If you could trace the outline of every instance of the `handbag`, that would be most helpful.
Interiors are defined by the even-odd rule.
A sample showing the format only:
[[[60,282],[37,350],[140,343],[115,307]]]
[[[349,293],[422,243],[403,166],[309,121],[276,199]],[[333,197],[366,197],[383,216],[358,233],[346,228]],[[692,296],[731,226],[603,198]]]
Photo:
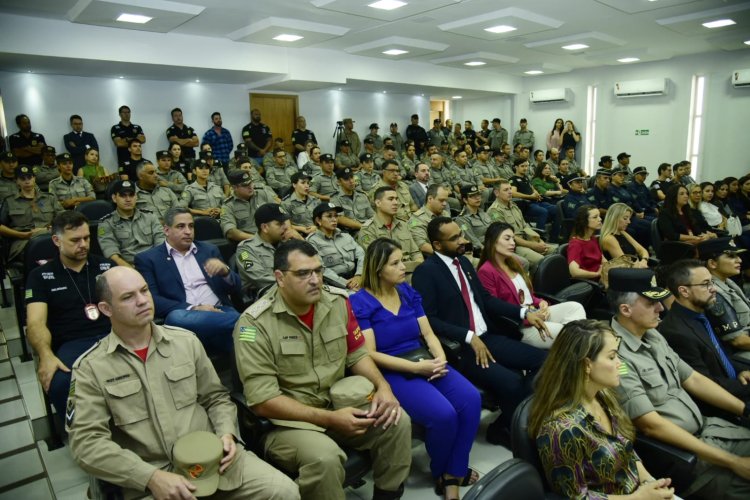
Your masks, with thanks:
[[[726,231],[733,237],[740,236],[743,231],[743,227],[740,220],[737,216],[731,216],[727,218]]]
[[[399,354],[394,356],[413,362],[417,362],[428,359],[434,359],[433,355],[430,352],[425,346],[421,346],[413,350]]]
[[[636,262],[633,256],[627,255],[621,255],[602,264],[600,281],[606,291],[608,287],[608,274],[611,269],[620,268],[633,268]]]

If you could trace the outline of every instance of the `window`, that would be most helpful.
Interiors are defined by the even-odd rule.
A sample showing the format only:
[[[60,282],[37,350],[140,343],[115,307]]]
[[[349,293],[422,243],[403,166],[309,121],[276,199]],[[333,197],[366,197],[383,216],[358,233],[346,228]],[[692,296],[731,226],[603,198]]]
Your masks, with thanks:
[[[595,142],[597,107],[597,86],[589,86],[587,92],[587,107],[586,130],[586,145],[582,164],[587,173],[592,174],[596,171],[598,164],[595,158],[594,153]]]
[[[701,154],[702,121],[704,110],[705,76],[694,75],[692,80],[691,101],[687,143],[687,151],[686,158],[692,163],[692,170],[694,178],[699,179],[701,167],[700,160]]]

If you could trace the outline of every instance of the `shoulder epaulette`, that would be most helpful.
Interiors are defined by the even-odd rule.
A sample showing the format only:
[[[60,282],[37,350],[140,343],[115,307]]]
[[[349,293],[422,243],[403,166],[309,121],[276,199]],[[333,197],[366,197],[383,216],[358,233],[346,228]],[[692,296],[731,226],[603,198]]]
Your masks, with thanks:
[[[370,226],[373,222],[374,219],[371,218],[362,223],[362,228]]]
[[[341,296],[345,298],[349,297],[347,290],[337,287],[332,287],[328,285],[323,285],[323,290],[331,294]]]
[[[273,304],[273,300],[266,294],[258,300],[247,308],[245,312],[246,313],[255,319],[256,319]]]
[[[113,211],[99,218],[101,219],[98,220],[102,221],[106,220],[113,217],[113,216],[115,212]]]
[[[78,368],[85,357],[86,357],[97,348],[98,348],[102,341],[103,340],[108,337],[103,337],[105,338],[100,339],[93,345],[87,350],[78,357],[71,368]]]

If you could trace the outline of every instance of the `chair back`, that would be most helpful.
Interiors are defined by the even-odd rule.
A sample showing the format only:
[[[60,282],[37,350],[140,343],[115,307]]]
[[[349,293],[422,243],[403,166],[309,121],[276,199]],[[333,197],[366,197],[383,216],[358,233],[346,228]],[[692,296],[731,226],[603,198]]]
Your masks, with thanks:
[[[85,215],[87,219],[91,222],[100,220],[104,216],[112,212],[115,208],[114,204],[107,200],[94,200],[80,203],[75,209],[77,211]]]
[[[26,247],[24,257],[24,283],[26,278],[32,270],[59,256],[59,250],[52,240],[52,234],[43,234],[30,239]]]
[[[224,235],[222,231],[219,221],[211,217],[205,216],[194,216],[194,229],[195,239],[198,241],[204,241],[220,239],[224,239]]]
[[[564,257],[567,263],[567,252],[569,244],[570,243],[564,243],[558,246],[557,253],[558,253]]]
[[[533,398],[533,396],[529,396],[519,404],[514,413],[511,424],[511,448],[514,457],[521,459],[532,465],[541,477],[545,477],[543,468],[539,458],[535,440],[529,434],[528,429],[528,425]]]
[[[567,261],[565,257],[557,252],[544,257],[538,264],[537,269],[533,277],[532,283],[534,290],[546,294],[557,295],[557,292],[571,285],[571,281]]]
[[[658,258],[660,254],[660,250],[663,239],[658,227],[658,218],[654,218],[651,223],[650,234],[651,244]]]
[[[480,478],[462,498],[466,500],[522,499],[527,500],[546,499],[544,488],[540,476],[531,464],[519,459],[510,459],[496,467],[487,474]]]
[[[561,230],[562,228],[561,235],[564,240],[568,240],[574,224],[574,219],[570,218],[566,218],[563,208],[564,200],[560,199],[556,204],[558,212],[559,219],[562,225]]]

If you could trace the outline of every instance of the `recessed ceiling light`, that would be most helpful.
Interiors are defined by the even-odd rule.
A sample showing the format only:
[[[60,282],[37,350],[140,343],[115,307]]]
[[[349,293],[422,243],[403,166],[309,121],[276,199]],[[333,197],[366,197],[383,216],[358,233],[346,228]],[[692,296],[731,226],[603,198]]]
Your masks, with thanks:
[[[517,28],[507,25],[499,25],[497,26],[489,27],[484,29],[484,31],[497,34],[505,33],[515,31]]]
[[[540,70],[528,70],[530,71],[525,71],[524,74],[531,75],[536,75],[543,74],[544,72]]]
[[[750,45],[750,40],[747,40],[745,41],[744,42],[745,45]]]
[[[422,93],[421,95],[423,98],[425,94]]]
[[[134,23],[139,24],[144,24],[148,22],[154,18],[142,15],[122,13],[116,20],[120,22]]]
[[[469,61],[471,62],[464,63],[464,65],[469,66],[479,66],[486,65],[486,62],[480,61]]]
[[[304,38],[301,36],[289,34],[281,34],[272,38],[275,40],[285,42],[294,42]]]
[[[572,51],[575,50],[579,50],[589,48],[589,46],[585,44],[579,43],[575,43],[577,44],[573,44],[567,45],[562,47],[563,49]]]
[[[33,70],[29,70],[26,72],[30,73],[33,73]]]
[[[119,79],[124,79],[124,76],[120,75],[122,76],[119,76]]]
[[[367,5],[372,8],[390,11],[407,5],[408,3],[397,0],[380,0],[375,2]]]
[[[196,78],[195,83],[200,83],[200,81],[201,80],[197,79]]]
[[[636,57],[627,57],[619,59],[616,61],[623,63],[630,63],[640,61],[640,59]]]
[[[382,53],[387,55],[396,56],[408,53],[408,51],[399,49],[391,49],[387,50],[382,52]]]
[[[452,99],[462,99],[462,96],[458,95],[456,96],[452,96]]]
[[[737,23],[731,19],[721,19],[709,22],[701,24],[705,27],[710,29],[723,27],[733,25]]]

